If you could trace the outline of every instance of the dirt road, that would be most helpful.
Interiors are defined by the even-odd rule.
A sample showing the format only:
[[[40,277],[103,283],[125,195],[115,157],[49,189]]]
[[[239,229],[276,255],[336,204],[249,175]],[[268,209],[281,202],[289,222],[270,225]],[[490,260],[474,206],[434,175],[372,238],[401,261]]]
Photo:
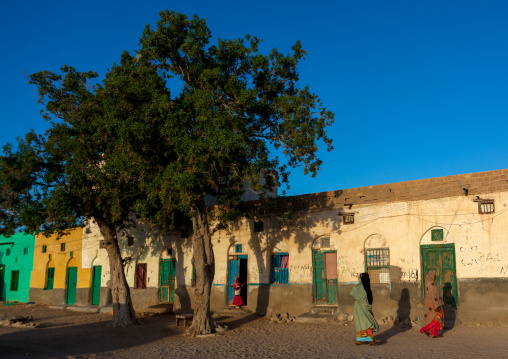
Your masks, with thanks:
[[[175,325],[174,315],[153,316],[141,318],[144,325],[113,329],[106,327],[111,316],[104,314],[88,314],[37,306],[16,305],[8,307],[0,307],[0,319],[11,318],[17,315],[32,315],[35,321],[40,323],[40,328],[30,329],[0,327],[0,358],[178,358],[343,358],[508,358],[508,327],[472,327],[459,326],[445,332],[443,338],[431,339],[419,333],[417,329],[402,329],[398,327],[382,326],[375,338],[383,343],[379,346],[355,346],[354,326],[335,323],[323,324],[307,324],[293,323],[275,324],[254,314],[239,316],[217,316],[215,320],[229,326],[230,330],[222,334],[203,338],[193,338],[184,335],[184,329]]]

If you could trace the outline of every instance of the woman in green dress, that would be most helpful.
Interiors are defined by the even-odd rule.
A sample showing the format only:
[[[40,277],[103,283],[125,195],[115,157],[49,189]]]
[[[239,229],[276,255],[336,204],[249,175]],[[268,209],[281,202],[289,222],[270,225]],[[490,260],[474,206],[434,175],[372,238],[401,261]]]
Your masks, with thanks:
[[[354,315],[355,329],[357,333],[356,345],[366,344],[375,345],[379,345],[379,342],[373,339],[373,333],[379,331],[379,326],[372,312],[372,306],[373,298],[370,286],[370,279],[368,273],[362,273],[360,276],[360,283],[352,288],[350,294],[355,299],[354,308]]]

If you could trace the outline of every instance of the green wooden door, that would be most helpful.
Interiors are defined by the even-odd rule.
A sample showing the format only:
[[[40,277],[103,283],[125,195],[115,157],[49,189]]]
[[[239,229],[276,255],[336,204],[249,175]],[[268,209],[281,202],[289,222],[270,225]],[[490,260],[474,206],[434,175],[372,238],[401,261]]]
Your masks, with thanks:
[[[5,265],[0,265],[0,300],[3,301],[5,300],[4,285],[5,267]]]
[[[101,279],[101,275],[102,267],[100,266],[95,266],[93,267],[92,280],[92,287],[91,304],[94,305],[99,305],[100,301]]]
[[[160,266],[160,301],[164,303],[174,303],[175,279],[175,259],[162,259]]]
[[[314,251],[313,254],[314,281],[314,295],[316,304],[327,304],[327,294],[326,271],[325,256],[324,252],[320,251]]]
[[[77,277],[77,267],[68,267],[67,272],[67,304],[69,305],[73,305],[76,303],[76,299]]]
[[[441,289],[441,293],[445,304],[456,305],[457,299],[457,284],[456,273],[455,250],[454,244],[443,244],[439,245],[425,245],[421,246],[422,267],[422,284],[423,297],[424,299],[425,291],[425,279],[428,272],[434,270],[436,271],[436,285]]]

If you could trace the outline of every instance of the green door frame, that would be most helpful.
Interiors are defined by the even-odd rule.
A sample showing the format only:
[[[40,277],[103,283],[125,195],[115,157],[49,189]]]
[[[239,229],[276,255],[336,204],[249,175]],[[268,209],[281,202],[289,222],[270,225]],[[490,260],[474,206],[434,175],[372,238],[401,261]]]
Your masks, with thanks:
[[[68,267],[67,270],[67,297],[66,299],[67,305],[74,305],[76,302],[77,277],[77,271],[78,267]]]
[[[443,294],[444,283],[441,284],[443,267],[451,272],[450,284],[452,288],[449,294],[453,296],[454,305],[456,305],[458,297],[456,270],[455,244],[438,244],[422,245],[420,246],[422,282],[422,303],[425,297],[425,279],[426,275],[429,271],[427,269],[433,270],[437,265],[434,266],[430,265],[425,266],[425,262],[426,252],[430,250],[438,250],[442,254],[449,250],[451,254],[451,258],[449,258],[449,263],[444,263],[444,258],[440,257],[441,261],[440,261],[436,280],[439,284],[441,293],[446,305],[446,295]],[[447,265],[443,266],[443,264]]]
[[[102,266],[93,266],[92,275],[92,286],[91,301],[91,305],[99,305],[100,303],[101,278]]]

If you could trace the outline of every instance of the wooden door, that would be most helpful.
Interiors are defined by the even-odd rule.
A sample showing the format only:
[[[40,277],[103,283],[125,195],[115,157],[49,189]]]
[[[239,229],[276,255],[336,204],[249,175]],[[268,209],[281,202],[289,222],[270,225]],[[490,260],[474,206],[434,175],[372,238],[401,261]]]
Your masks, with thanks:
[[[314,296],[316,304],[327,304],[327,296],[326,273],[326,268],[325,257],[324,252],[320,251],[314,251],[313,254],[314,281]]]
[[[337,266],[337,256],[336,251],[313,251],[313,258],[314,280],[314,296],[316,304],[336,305],[338,302],[338,289]]]
[[[73,305],[76,303],[76,299],[77,277],[77,267],[68,267],[67,272],[67,304],[69,305]]]
[[[445,303],[451,305],[455,306],[457,302],[457,285],[456,272],[455,251],[454,244],[443,244],[439,245],[425,245],[421,246],[422,267],[422,284],[423,299],[425,295],[425,279],[428,272],[433,270],[436,271],[436,285],[440,288],[442,297]]]
[[[91,304],[94,305],[99,305],[100,303],[101,278],[101,274],[102,268],[101,266],[95,266],[93,267],[92,280],[92,287]]]
[[[174,303],[175,281],[175,259],[162,259],[160,266],[160,301],[163,303]]]
[[[326,278],[327,292],[327,304],[334,305],[338,303],[338,287],[337,264],[337,251],[326,251],[325,254]]]

